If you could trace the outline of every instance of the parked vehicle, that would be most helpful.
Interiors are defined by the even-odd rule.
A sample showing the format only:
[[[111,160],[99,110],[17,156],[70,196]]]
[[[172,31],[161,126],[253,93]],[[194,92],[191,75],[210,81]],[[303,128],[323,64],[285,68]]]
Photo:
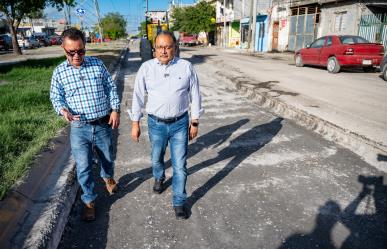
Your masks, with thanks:
[[[12,37],[6,34],[2,34],[1,36],[0,34],[0,49],[3,49],[7,51],[8,50],[12,48],[13,47],[12,42]]]
[[[198,40],[198,36],[194,34],[187,34],[181,33],[179,39],[179,44],[183,46],[190,46],[197,45],[199,44]]]
[[[386,54],[380,65],[380,69],[382,73],[382,76],[385,81],[387,81],[387,54]]]
[[[51,45],[60,45],[62,44],[62,40],[60,36],[54,35],[52,36],[49,37],[49,38]]]
[[[20,37],[16,38],[18,39],[18,43],[21,48],[35,48],[40,47],[40,45],[36,38],[32,36],[28,37],[24,37],[24,38],[20,36]]]
[[[314,65],[327,67],[328,72],[333,73],[338,73],[343,67],[362,67],[365,72],[373,71],[377,65],[379,66],[383,57],[384,51],[383,45],[378,43],[371,43],[362,37],[349,35],[339,36],[333,35],[331,36],[325,36],[316,40],[305,48],[296,51],[295,56],[295,63],[297,67],[301,67],[305,65]]]
[[[51,44],[51,42],[47,35],[44,33],[34,33],[33,36],[38,42],[40,45],[41,46],[50,46]]]

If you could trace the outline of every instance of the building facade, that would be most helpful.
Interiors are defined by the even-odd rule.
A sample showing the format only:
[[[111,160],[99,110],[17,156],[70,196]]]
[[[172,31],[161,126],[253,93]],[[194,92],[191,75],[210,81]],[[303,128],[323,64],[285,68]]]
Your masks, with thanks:
[[[295,51],[309,44],[319,37],[326,35],[358,35],[363,37],[372,42],[380,42],[387,46],[387,0],[365,0],[361,1],[355,0],[258,0],[256,8],[256,31],[254,39],[254,51],[260,52],[273,51]],[[217,46],[247,48],[248,37],[251,23],[249,19],[251,8],[250,4],[254,1],[246,0],[216,1],[217,42]]]

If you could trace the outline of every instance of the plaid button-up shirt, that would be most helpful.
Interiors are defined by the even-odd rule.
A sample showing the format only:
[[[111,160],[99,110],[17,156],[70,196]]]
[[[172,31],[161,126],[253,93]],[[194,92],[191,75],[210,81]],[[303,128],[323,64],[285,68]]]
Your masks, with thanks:
[[[64,108],[68,109],[73,115],[80,115],[80,121],[91,121],[107,115],[113,109],[120,109],[120,104],[116,85],[102,61],[94,57],[89,57],[85,56],[80,68],[73,67],[67,60],[59,65],[54,71],[51,82],[50,98],[57,114],[61,115],[60,111]]]

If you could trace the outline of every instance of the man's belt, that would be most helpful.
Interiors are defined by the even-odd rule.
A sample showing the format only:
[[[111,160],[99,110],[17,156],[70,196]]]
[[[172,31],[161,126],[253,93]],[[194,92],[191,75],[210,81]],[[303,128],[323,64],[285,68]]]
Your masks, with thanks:
[[[107,124],[109,122],[110,116],[111,115],[107,115],[105,116],[92,121],[88,121],[87,123],[93,125],[98,125]]]
[[[159,122],[167,123],[167,124],[176,122],[177,121],[184,117],[187,113],[186,111],[185,113],[180,116],[172,118],[163,119],[151,114],[148,114],[149,117]]]

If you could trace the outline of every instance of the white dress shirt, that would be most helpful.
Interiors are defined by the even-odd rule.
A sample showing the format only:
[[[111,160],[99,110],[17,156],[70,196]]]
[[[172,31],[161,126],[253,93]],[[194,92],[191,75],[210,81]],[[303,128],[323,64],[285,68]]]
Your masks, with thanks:
[[[138,121],[143,115],[143,111],[145,103],[145,97],[147,94],[147,103],[145,109],[147,113],[164,119],[178,117],[188,111],[191,103],[191,119],[198,119],[202,115],[204,111],[201,105],[201,98],[198,77],[192,65],[189,61],[175,57],[166,65],[161,64],[157,58],[144,62],[141,66],[136,76],[132,104],[131,117],[132,121]]]

